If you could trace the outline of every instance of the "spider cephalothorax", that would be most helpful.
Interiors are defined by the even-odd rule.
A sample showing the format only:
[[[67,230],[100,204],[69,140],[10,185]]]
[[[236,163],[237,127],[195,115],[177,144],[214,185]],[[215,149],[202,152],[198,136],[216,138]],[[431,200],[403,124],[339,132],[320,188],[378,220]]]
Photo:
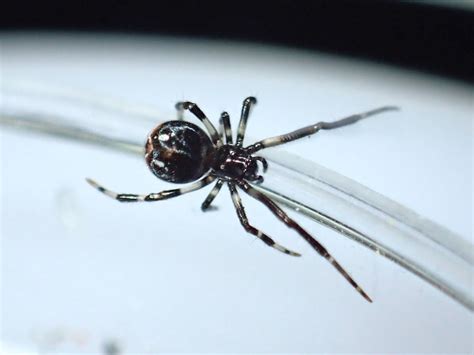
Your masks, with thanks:
[[[260,183],[264,179],[259,173],[258,162],[261,162],[264,173],[268,165],[264,158],[252,155],[257,151],[285,143],[311,135],[321,130],[334,129],[354,123],[366,117],[397,108],[393,107],[383,107],[363,113],[351,116],[332,122],[320,122],[283,135],[265,139],[243,148],[243,141],[250,109],[256,102],[256,98],[250,97],[244,100],[235,145],[233,141],[229,116],[225,111],[221,115],[220,123],[222,134],[219,134],[211,122],[196,104],[189,102],[181,102],[177,104],[178,111],[189,110],[203,123],[208,132],[209,136],[199,127],[183,120],[169,121],[159,125],[150,134],[145,145],[145,159],[152,172],[160,179],[175,183],[195,182],[182,188],[162,191],[145,195],[129,194],[118,194],[99,185],[91,179],[87,179],[90,184],[105,194],[121,202],[159,201],[197,190],[215,181],[215,185],[201,206],[203,212],[208,209],[225,182],[228,186],[239,220],[246,231],[256,236],[269,246],[289,255],[299,256],[301,255],[278,244],[270,237],[250,224],[238,193],[237,187],[261,202],[280,220],[299,234],[322,256],[329,261],[346,280],[368,301],[373,302],[370,298],[321,244],[296,222],[292,219],[271,199],[253,187],[251,183]]]
[[[258,175],[259,169],[257,162],[261,161],[263,165],[263,171],[265,172],[267,168],[267,164],[264,158],[252,156],[246,149],[232,145],[226,144],[217,149],[214,161],[212,167],[212,174],[226,181],[239,180],[245,179],[246,180],[259,183],[263,181],[263,176]]]

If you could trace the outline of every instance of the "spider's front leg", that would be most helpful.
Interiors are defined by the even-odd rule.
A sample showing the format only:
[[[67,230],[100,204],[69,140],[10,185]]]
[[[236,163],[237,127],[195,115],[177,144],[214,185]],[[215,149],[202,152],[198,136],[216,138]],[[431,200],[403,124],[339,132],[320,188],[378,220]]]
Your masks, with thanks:
[[[237,184],[241,188],[248,194],[264,204],[273,214],[290,228],[294,229],[299,234],[323,257],[336,268],[339,273],[369,302],[372,302],[371,298],[364,291],[353,279],[348,273],[335,259],[322,244],[321,244],[292,219],[274,202],[263,194],[255,189],[246,182],[242,181]]]
[[[260,150],[271,147],[283,144],[305,137],[315,134],[320,130],[330,130],[346,126],[368,117],[382,113],[387,111],[398,110],[398,107],[390,106],[385,106],[365,112],[349,116],[333,122],[326,122],[322,121],[312,125],[301,128],[289,133],[269,138],[264,139],[247,147],[248,152],[252,154]]]
[[[246,215],[244,207],[242,204],[241,199],[233,182],[228,184],[228,185],[235,208],[240,221],[245,230],[249,233],[254,235],[260,239],[266,244],[271,247],[279,251],[288,255],[295,256],[301,256],[301,254],[290,250],[277,243],[271,238],[260,230],[254,227],[250,224]]]
[[[113,191],[107,189],[97,183],[93,180],[88,178],[86,180],[90,185],[106,195],[121,202],[150,202],[163,200],[179,196],[183,194],[195,191],[209,184],[216,179],[210,175],[194,183],[184,187],[178,189],[166,190],[157,193],[143,194],[129,194],[117,193]]]

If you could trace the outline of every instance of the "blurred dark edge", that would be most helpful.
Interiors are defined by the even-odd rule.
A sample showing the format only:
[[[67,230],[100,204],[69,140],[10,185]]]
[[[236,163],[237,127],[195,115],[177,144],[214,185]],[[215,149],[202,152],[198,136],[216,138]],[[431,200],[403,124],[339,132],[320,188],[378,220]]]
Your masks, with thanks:
[[[432,6],[427,2],[414,3],[394,1],[340,1],[292,0],[256,1],[141,1],[38,1],[13,0],[3,3],[0,15],[0,30],[68,30],[154,34],[226,40],[247,41],[316,50],[380,62],[444,76],[474,84],[474,11],[462,7]]]

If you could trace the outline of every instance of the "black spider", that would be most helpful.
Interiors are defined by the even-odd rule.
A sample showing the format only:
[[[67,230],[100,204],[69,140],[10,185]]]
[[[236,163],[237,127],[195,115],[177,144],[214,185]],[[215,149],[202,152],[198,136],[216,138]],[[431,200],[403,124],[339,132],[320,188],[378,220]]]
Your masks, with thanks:
[[[224,183],[227,183],[239,219],[246,231],[256,236],[269,246],[289,255],[298,256],[301,255],[278,244],[266,234],[251,225],[248,220],[238,192],[237,187],[264,204],[279,219],[289,227],[296,230],[319,254],[328,260],[367,301],[373,302],[369,297],[321,244],[292,219],[272,200],[252,187],[252,183],[261,183],[263,178],[259,173],[259,162],[265,172],[269,166],[264,158],[252,155],[260,150],[282,144],[311,135],[319,131],[342,127],[356,122],[366,117],[397,108],[389,106],[354,115],[332,122],[320,122],[280,136],[265,139],[243,148],[243,141],[250,109],[256,102],[255,97],[249,97],[244,100],[235,145],[233,141],[229,116],[227,112],[221,113],[220,124],[226,139],[219,134],[211,122],[196,104],[191,102],[180,102],[176,106],[181,117],[184,110],[189,110],[205,125],[210,137],[198,126],[182,120],[168,121],[154,128],[148,137],[145,147],[145,159],[152,172],[160,179],[174,183],[196,182],[181,188],[143,195],[131,194],[118,194],[103,187],[90,179],[86,179],[92,186],[107,195],[121,202],[159,201],[197,190],[215,181],[215,185],[201,206],[203,212],[208,209]]]

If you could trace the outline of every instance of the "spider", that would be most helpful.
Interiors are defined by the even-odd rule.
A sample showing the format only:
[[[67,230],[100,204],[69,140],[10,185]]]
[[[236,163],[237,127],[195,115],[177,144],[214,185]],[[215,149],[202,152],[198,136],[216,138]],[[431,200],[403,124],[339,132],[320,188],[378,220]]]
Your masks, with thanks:
[[[373,301],[327,250],[327,249],[291,218],[271,199],[256,189],[251,185],[261,183],[264,179],[259,173],[261,164],[263,173],[267,170],[268,164],[265,158],[253,155],[258,151],[290,142],[316,133],[320,130],[329,130],[352,124],[364,118],[398,108],[390,106],[382,107],[362,113],[353,115],[333,122],[320,122],[282,135],[264,139],[244,148],[243,143],[250,110],[257,102],[255,97],[248,97],[243,102],[240,120],[234,145],[229,115],[226,111],[221,114],[220,121],[221,135],[200,108],[194,102],[177,102],[176,107],[181,118],[184,110],[188,110],[203,123],[209,135],[196,125],[181,119],[165,122],[154,128],[147,138],[145,146],[145,160],[152,173],[158,178],[171,183],[193,183],[183,187],[144,195],[117,193],[103,187],[91,179],[87,179],[88,183],[104,194],[120,202],[161,201],[200,189],[215,181],[216,183],[200,207],[204,211],[210,210],[211,204],[225,182],[228,186],[237,215],[244,229],[255,236],[274,249],[292,256],[302,255],[277,243],[265,233],[251,225],[248,219],[237,188],[264,204],[277,218],[300,235],[323,257],[328,260],[347,281],[368,301]]]

